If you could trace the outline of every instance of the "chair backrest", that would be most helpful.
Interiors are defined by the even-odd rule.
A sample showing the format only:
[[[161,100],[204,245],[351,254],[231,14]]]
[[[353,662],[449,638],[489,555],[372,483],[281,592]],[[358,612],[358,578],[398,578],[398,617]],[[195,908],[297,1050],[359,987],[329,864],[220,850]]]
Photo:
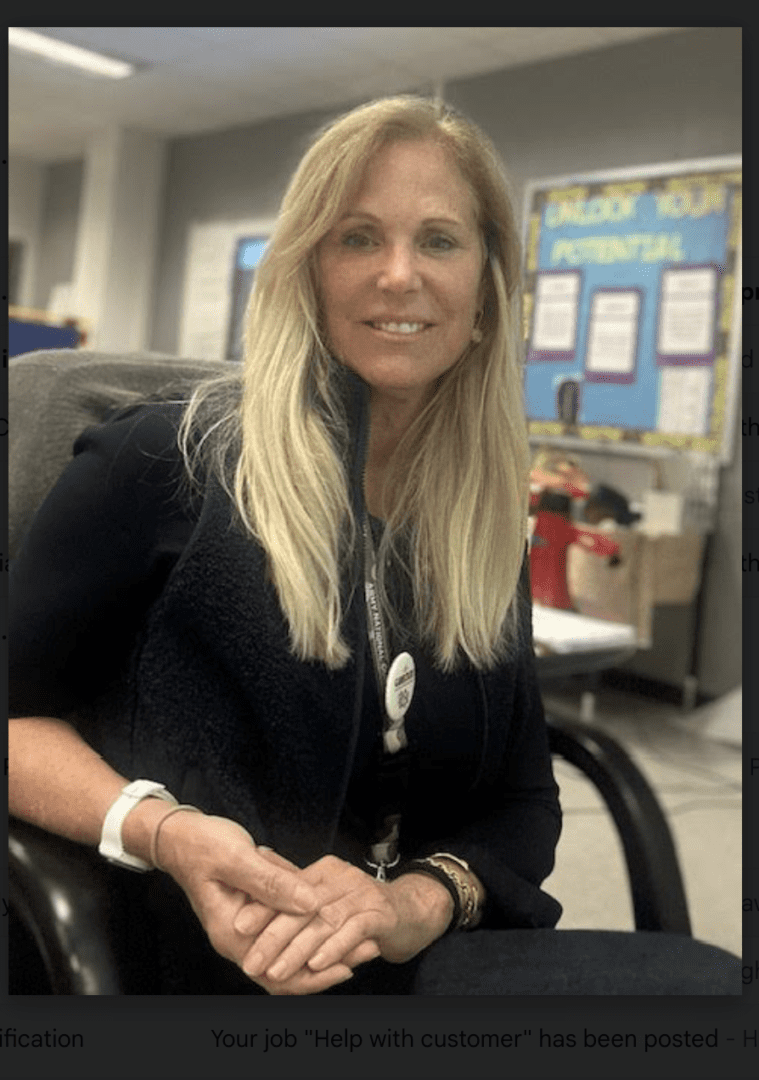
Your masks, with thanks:
[[[9,556],[15,558],[34,515],[72,455],[73,444],[80,433],[88,427],[102,422],[111,410],[159,394],[174,385],[188,387],[222,370],[219,361],[185,359],[153,353],[118,355],[88,350],[63,349],[33,352],[12,358],[9,363]]]

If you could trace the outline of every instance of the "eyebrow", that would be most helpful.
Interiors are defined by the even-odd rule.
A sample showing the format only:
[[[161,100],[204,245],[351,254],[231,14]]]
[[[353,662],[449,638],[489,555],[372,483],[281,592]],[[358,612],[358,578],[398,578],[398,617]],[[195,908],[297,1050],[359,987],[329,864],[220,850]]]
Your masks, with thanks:
[[[440,224],[466,227],[466,223],[458,219],[453,219],[442,216],[438,217],[425,218],[421,223],[423,225],[433,225]],[[351,218],[360,218],[369,219],[380,224],[382,220],[369,212],[357,210],[346,213],[340,220],[340,223]]]

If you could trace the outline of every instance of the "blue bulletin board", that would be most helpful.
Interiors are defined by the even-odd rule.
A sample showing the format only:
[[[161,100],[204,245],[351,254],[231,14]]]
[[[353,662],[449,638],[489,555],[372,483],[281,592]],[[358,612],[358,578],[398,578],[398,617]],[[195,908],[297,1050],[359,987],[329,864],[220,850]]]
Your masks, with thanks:
[[[612,445],[644,453],[677,450],[699,451],[730,460],[739,380],[740,339],[742,173],[740,157],[726,157],[531,182],[527,185],[525,207],[525,394],[531,435],[549,441]]]

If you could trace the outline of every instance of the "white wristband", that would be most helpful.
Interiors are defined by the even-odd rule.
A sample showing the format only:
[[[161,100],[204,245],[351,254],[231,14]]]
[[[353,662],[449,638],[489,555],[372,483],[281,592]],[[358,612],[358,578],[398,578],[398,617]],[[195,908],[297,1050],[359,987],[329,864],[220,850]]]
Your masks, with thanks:
[[[132,782],[124,787],[121,793],[108,810],[104,822],[98,850],[109,862],[137,871],[142,872],[152,869],[151,865],[143,860],[124,851],[121,834],[123,823],[128,814],[139,802],[148,797],[156,797],[175,805],[179,802],[168,792],[163,784],[147,780],[141,779]]]

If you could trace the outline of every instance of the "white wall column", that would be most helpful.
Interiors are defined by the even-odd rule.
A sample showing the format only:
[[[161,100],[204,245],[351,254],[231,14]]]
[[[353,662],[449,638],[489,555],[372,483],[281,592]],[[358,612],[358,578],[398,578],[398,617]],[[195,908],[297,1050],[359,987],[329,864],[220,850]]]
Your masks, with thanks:
[[[139,131],[115,128],[94,137],[87,149],[74,266],[73,308],[76,314],[90,320],[92,329],[86,345],[110,352],[132,352],[146,348],[151,326],[157,246],[166,157],[165,139]]]

